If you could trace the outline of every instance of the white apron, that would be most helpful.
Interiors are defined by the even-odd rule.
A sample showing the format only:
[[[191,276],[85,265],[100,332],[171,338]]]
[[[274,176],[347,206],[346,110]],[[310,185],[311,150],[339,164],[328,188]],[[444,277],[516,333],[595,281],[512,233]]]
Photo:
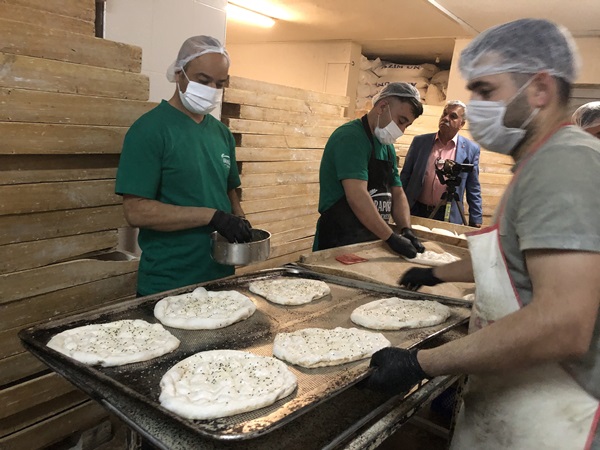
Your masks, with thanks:
[[[456,426],[450,450],[507,450],[552,450],[581,450],[600,449],[598,441],[593,448],[592,443],[600,415],[599,401],[582,389],[558,363],[550,363],[501,375],[470,375],[462,398],[463,402],[456,420]],[[476,287],[476,300],[473,306],[468,332],[473,332],[523,307],[506,266],[499,234],[499,223],[509,190],[525,164],[521,165],[515,174],[499,209],[495,225],[471,234],[468,237]]]

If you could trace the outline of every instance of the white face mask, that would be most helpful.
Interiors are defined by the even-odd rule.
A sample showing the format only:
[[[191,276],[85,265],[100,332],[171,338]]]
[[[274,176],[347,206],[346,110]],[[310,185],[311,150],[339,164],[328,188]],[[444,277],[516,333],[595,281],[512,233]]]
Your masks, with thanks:
[[[522,141],[526,134],[525,128],[537,114],[540,108],[535,108],[519,128],[509,128],[504,125],[504,118],[507,108],[514,100],[528,86],[532,79],[526,82],[508,102],[500,101],[485,101],[473,100],[467,106],[467,115],[469,122],[469,129],[473,138],[484,148],[498,153],[509,154]]]
[[[390,123],[386,127],[382,128],[379,127],[379,115],[377,125],[374,131],[374,135],[382,144],[387,145],[392,144],[399,138],[403,135],[403,132],[393,120],[391,116],[391,111],[388,103],[388,111],[390,115]]]
[[[178,85],[179,96],[185,108],[192,113],[204,115],[208,114],[216,108],[221,102],[223,90],[221,89],[217,89],[195,82],[189,80],[184,70],[183,72],[188,81],[188,85],[186,91],[182,92]]]

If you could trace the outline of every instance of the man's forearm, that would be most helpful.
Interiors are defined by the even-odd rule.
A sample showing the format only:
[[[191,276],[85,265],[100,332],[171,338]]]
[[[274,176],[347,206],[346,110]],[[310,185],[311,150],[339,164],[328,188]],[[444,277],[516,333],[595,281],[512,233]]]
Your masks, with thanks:
[[[434,267],[433,271],[433,275],[445,282],[474,282],[473,270],[470,256],[466,256],[461,260],[441,266]]]
[[[393,190],[392,216],[396,225],[397,225],[400,230],[404,228],[411,228],[410,212],[410,208],[404,190],[400,187],[394,187]]]
[[[350,205],[353,211],[362,224],[380,239],[385,240],[389,238],[392,233],[392,231],[388,224],[382,219],[371,198],[367,195]]]
[[[527,367],[545,362],[562,360],[569,356],[569,352],[560,341],[563,331],[568,334],[569,330],[561,330],[561,325],[548,319],[547,314],[535,305],[531,304],[474,333],[436,348],[418,351],[418,359],[424,371],[431,377],[446,374],[476,374],[508,371]]]
[[[123,204],[126,218],[130,226],[151,229],[158,231],[178,231],[208,225],[216,210],[212,208],[179,206],[167,204],[156,200],[148,199],[132,196],[124,196]]]
[[[228,196],[231,206],[232,210],[232,214],[241,217],[245,217],[245,214],[241,206],[239,192],[239,188],[235,188],[237,189],[232,189],[228,191]]]

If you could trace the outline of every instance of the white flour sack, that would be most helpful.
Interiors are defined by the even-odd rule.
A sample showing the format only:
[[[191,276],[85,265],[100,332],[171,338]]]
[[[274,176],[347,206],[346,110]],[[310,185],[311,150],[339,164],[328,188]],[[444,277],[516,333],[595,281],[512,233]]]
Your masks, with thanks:
[[[363,70],[373,70],[381,66],[382,63],[379,57],[374,60],[370,60],[366,57],[363,55],[361,55],[360,69]]]
[[[379,77],[373,72],[370,70],[360,70],[359,75],[359,84],[374,84],[378,81]]]
[[[449,70],[445,70],[437,73],[430,80],[431,84],[435,84],[440,86],[441,87],[447,87],[449,79],[449,75],[450,71]]]
[[[438,67],[432,64],[413,65],[409,65],[390,63],[383,63],[380,67],[371,69],[380,77],[385,77],[389,76],[399,81],[408,78],[412,78],[423,77],[429,79],[439,71]]]
[[[445,104],[446,96],[438,86],[434,84],[430,84],[427,89],[426,93],[424,97],[424,102],[428,105],[436,105],[440,106]]]
[[[379,88],[375,86],[366,84],[359,84],[357,87],[357,97],[362,98],[371,97],[376,94],[379,90]]]
[[[390,83],[397,82],[401,82],[410,83],[418,89],[426,88],[429,84],[429,79],[424,77],[412,77],[398,78],[393,75],[387,75],[382,77],[381,77],[376,81],[375,85],[380,89]]]
[[[356,102],[356,109],[361,110],[369,110],[373,107],[372,101],[372,97],[357,97]]]

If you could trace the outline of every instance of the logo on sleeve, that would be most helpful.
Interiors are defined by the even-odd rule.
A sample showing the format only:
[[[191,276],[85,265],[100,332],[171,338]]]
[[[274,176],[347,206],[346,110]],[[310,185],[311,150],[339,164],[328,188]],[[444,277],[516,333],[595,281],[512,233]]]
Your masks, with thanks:
[[[223,153],[222,152],[221,156],[223,164],[229,169],[231,165],[230,156]]]

